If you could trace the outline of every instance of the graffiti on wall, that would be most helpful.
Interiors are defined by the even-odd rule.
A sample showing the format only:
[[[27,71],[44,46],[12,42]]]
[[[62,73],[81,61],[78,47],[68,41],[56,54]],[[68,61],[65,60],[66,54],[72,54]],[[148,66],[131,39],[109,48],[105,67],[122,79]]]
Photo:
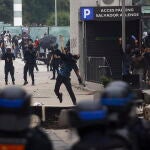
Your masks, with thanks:
[[[73,49],[77,47],[77,38],[73,38],[70,40],[70,44],[72,45],[70,45],[71,49]]]

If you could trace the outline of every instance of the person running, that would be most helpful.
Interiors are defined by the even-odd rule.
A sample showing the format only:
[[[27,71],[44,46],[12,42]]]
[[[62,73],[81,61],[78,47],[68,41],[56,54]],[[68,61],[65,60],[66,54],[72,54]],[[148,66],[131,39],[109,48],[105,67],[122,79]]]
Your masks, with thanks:
[[[62,53],[58,51],[57,55],[61,58],[63,62],[60,69],[57,77],[54,91],[58,98],[61,104],[63,100],[62,97],[63,96],[62,93],[59,92],[61,84],[63,83],[65,85],[70,96],[74,105],[76,105],[76,98],[74,93],[72,89],[71,81],[70,77],[72,69],[73,70],[78,70],[77,64],[76,63],[79,58],[79,56],[77,55],[73,55],[70,53],[70,49],[65,49],[65,52],[64,49]]]

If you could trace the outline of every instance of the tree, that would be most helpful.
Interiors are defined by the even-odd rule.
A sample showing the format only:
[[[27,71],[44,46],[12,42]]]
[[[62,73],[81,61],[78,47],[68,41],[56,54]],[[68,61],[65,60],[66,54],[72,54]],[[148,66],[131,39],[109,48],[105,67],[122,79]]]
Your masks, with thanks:
[[[70,22],[69,16],[70,16],[68,12],[62,11],[64,12],[60,12],[57,14],[58,26],[69,26]],[[46,24],[50,26],[54,26],[55,24],[55,13],[53,13],[49,14],[49,17],[47,19],[47,23]]]
[[[55,4],[55,0],[22,0],[23,4],[23,24],[26,25],[30,25],[34,23],[37,24],[44,24],[46,25],[53,24],[54,16]],[[13,23],[13,0],[0,0],[0,21],[4,21],[6,23]],[[68,25],[69,23],[69,11],[70,7],[69,0],[57,0],[58,16],[58,24],[61,25]],[[52,14],[52,18],[51,16]]]
[[[26,24],[30,24],[34,23],[41,24],[45,24],[48,16],[48,13],[51,12],[52,8],[53,10],[53,1],[47,0],[24,0],[23,3],[23,23]]]
[[[13,22],[13,1],[11,0],[0,0],[0,21],[4,21],[2,22],[12,24]]]
[[[23,24],[27,24],[38,23],[36,24],[55,25],[53,24],[54,18],[55,4],[55,0],[24,0],[23,3]],[[57,0],[58,16],[58,23],[62,25],[63,25],[63,22],[65,26],[66,25],[70,23],[68,23],[69,17],[69,11],[70,7],[69,0]],[[64,18],[64,21],[61,19],[62,18]],[[62,13],[62,17],[61,15]],[[60,21],[59,19],[60,18]]]

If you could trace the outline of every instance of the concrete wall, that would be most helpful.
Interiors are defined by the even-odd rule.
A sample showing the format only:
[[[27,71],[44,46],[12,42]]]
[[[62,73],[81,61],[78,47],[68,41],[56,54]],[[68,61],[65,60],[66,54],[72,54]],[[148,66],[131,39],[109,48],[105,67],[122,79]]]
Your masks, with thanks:
[[[79,22],[79,8],[83,6],[91,6],[95,7],[96,5],[96,1],[94,0],[70,0],[70,37],[71,51],[74,53],[78,54],[78,53],[80,54],[80,58],[79,63],[80,73],[83,79],[85,78],[85,68],[84,63],[85,59],[83,49],[84,51],[83,46],[83,26],[82,22]]]
[[[72,52],[77,53],[79,53],[79,40],[80,42],[79,35],[79,8],[82,6],[96,6],[96,4],[95,0],[70,0],[70,30],[71,28],[70,32],[70,36],[71,48]]]

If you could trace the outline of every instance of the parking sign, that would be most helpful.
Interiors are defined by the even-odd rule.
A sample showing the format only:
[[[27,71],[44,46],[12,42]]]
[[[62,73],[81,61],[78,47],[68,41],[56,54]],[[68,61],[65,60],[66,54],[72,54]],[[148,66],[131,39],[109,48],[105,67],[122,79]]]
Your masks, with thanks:
[[[94,8],[88,7],[81,7],[80,10],[80,16],[81,14],[80,19],[83,20],[93,20],[94,18]]]

